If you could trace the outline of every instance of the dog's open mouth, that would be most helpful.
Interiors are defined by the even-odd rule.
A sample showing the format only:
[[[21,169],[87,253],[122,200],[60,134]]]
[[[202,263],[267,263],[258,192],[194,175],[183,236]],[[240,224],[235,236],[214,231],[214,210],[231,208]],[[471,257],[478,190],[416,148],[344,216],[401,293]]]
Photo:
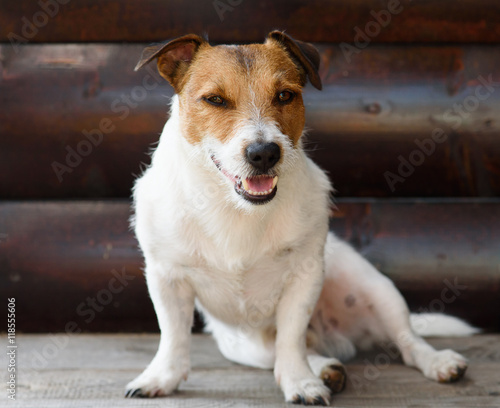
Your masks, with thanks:
[[[239,176],[234,176],[230,174],[222,167],[220,162],[212,155],[211,157],[214,163],[221,172],[234,184],[234,188],[236,192],[248,201],[255,204],[264,204],[270,201],[275,197],[277,190],[278,176],[259,175],[254,177],[242,178]]]

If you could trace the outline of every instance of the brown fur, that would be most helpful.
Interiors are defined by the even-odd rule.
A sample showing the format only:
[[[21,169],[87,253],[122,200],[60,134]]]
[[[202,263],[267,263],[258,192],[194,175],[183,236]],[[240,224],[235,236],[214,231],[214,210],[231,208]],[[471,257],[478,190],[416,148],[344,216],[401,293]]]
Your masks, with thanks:
[[[198,53],[187,71],[179,99],[181,110],[181,121],[184,125],[183,133],[190,143],[197,143],[206,135],[210,135],[224,143],[232,138],[245,123],[261,118],[265,121],[275,122],[282,132],[290,138],[293,144],[297,144],[303,130],[305,120],[301,89],[303,81],[300,71],[286,51],[273,40],[263,44],[256,44],[237,46],[218,46],[212,47],[206,44],[199,48]],[[278,104],[277,95],[284,90],[293,91],[296,95],[291,103],[284,105]],[[218,107],[210,105],[202,98],[219,95],[227,101],[227,107]]]
[[[281,132],[289,137],[295,147],[302,135],[305,119],[301,90],[308,78],[316,88],[321,89],[321,80],[318,74],[319,55],[316,49],[310,44],[294,40],[283,32],[275,31],[268,34],[267,41],[263,44],[232,46],[223,45],[212,47],[202,38],[192,33],[165,43],[151,46],[144,50],[136,70],[156,58],[159,72],[172,85],[179,97],[184,135],[191,144],[199,143],[204,136],[210,135],[224,143],[231,139],[245,124],[253,121],[274,122],[279,128]],[[276,97],[282,91],[290,91],[296,95],[289,104],[280,104]],[[212,106],[203,99],[212,96],[219,96],[228,102],[224,107]]]

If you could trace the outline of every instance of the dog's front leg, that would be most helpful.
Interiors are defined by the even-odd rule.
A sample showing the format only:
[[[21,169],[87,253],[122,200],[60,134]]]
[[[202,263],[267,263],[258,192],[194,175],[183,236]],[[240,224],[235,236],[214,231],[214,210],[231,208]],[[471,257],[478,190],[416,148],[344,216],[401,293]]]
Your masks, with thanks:
[[[290,274],[285,284],[282,295],[278,304],[276,320],[277,327],[276,348],[276,357],[274,373],[276,380],[283,390],[286,401],[308,405],[329,405],[330,391],[319,378],[314,375],[307,361],[307,357],[305,337],[310,318],[321,290],[323,281],[323,257],[316,257],[298,258],[294,273]]]
[[[159,348],[154,358],[144,372],[126,386],[126,397],[153,397],[171,394],[178,386],[182,379],[186,379],[190,368],[190,358],[189,354],[191,330],[194,307],[194,292],[192,288],[185,280],[176,278],[172,273],[176,268],[167,269],[158,265],[146,265],[146,277],[150,294],[157,316],[161,332]]]

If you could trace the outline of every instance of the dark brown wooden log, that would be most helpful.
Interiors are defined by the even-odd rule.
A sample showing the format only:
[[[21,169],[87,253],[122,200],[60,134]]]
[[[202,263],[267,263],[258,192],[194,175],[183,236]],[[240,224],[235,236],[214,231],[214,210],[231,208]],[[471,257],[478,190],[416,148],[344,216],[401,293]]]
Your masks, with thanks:
[[[321,46],[323,92],[306,89],[307,125],[310,129],[307,147],[320,165],[329,171],[340,196],[407,196],[498,196],[500,191],[500,123],[495,115],[500,109],[500,47],[427,47],[373,46],[347,60],[338,46]],[[63,45],[27,46],[18,54],[4,44],[0,49],[3,56],[0,86],[0,172],[18,177],[0,177],[0,198],[9,199],[112,197],[129,197],[134,175],[140,173],[141,163],[150,161],[147,153],[152,143],[156,142],[166,119],[171,88],[156,74],[154,64],[136,73],[132,71],[144,45]],[[441,127],[446,133],[446,140],[432,144],[432,134]],[[387,171],[401,178],[391,187],[386,179]],[[412,170],[400,162],[411,160],[418,164],[423,157],[422,163]],[[479,88],[485,99],[479,100],[475,95]],[[490,92],[481,83],[491,80]],[[419,153],[423,149],[433,154]]]
[[[368,41],[379,42],[453,42],[468,43],[481,42],[498,43],[500,36],[500,4],[495,0],[444,0],[437,2],[420,2],[408,0],[285,0],[261,2],[237,0],[210,0],[182,1],[146,0],[138,2],[131,0],[113,1],[85,0],[76,1],[62,0],[46,0],[27,2],[4,0],[1,5],[0,20],[0,41],[17,43],[30,42],[71,42],[156,41],[191,33],[207,33],[213,41],[223,42],[246,41],[260,41],[271,29],[285,29],[291,34],[306,41],[325,42],[353,42],[360,38],[357,29],[368,35]]]
[[[142,274],[142,258],[128,224],[130,210],[128,201],[88,202],[0,202],[0,298],[16,297],[18,331],[64,331],[68,326],[87,331],[150,331],[158,328]],[[482,327],[500,330],[500,276],[497,269],[500,264],[500,200],[451,202],[441,201],[340,201],[331,222],[331,228],[354,245],[383,272],[393,279],[408,300],[413,310],[443,312],[461,316]]]

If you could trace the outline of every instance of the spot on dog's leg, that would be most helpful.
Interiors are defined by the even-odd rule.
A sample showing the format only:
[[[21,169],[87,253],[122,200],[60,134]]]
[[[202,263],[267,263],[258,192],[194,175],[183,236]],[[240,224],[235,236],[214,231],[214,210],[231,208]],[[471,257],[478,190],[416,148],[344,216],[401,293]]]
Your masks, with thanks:
[[[354,295],[350,294],[347,297],[346,295],[345,301],[344,299],[345,305],[349,308],[350,308],[354,306],[356,302],[356,299]]]
[[[339,323],[337,319],[334,317],[330,317],[328,320],[328,324],[333,328],[335,329],[338,328]]]

